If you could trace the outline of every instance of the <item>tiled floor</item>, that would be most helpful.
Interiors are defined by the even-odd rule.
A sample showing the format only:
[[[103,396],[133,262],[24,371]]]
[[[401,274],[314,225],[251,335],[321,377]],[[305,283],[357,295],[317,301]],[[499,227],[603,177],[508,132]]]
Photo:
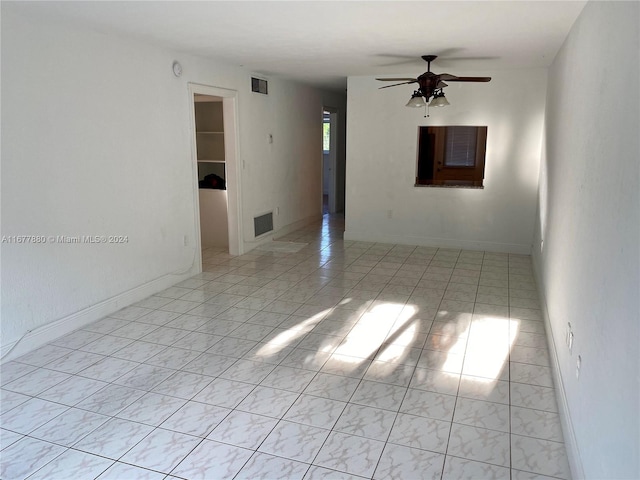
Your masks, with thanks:
[[[479,252],[342,241],[343,221],[325,216],[324,222],[288,235],[284,240],[308,244],[297,253],[255,251],[237,258],[213,249],[204,253],[205,272],[2,366],[1,471],[2,479],[239,479],[410,479],[568,478],[569,474],[559,422],[541,317],[529,257]]]

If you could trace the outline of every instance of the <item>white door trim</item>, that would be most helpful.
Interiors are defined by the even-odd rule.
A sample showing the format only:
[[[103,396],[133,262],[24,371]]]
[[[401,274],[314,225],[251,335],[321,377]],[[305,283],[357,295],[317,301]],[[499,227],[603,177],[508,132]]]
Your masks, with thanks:
[[[196,220],[196,248],[199,253],[198,258],[199,271],[202,271],[200,216],[195,125],[194,94],[200,94],[214,96],[223,98],[223,109],[226,179],[228,211],[229,253],[233,255],[240,255],[244,253],[244,241],[242,227],[242,220],[241,169],[238,164],[239,154],[237,106],[238,91],[193,83],[188,83],[190,110],[190,126],[192,137],[192,160],[194,168],[193,182],[195,216]]]

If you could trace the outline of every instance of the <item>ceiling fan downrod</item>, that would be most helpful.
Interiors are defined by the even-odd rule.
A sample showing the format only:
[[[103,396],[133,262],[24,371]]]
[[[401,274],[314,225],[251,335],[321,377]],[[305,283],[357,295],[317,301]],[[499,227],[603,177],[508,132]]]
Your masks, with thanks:
[[[428,72],[430,72],[430,63],[433,61],[437,58],[437,55],[424,55],[420,57],[427,62],[428,66]]]

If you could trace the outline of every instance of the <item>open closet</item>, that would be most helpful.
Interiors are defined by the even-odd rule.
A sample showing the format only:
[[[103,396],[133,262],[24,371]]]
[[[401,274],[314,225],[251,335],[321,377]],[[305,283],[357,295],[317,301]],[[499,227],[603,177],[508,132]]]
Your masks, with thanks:
[[[229,247],[228,218],[228,204],[226,184],[225,140],[224,129],[223,98],[209,95],[195,94],[194,99],[196,143],[199,190],[201,245],[202,249],[214,247]]]

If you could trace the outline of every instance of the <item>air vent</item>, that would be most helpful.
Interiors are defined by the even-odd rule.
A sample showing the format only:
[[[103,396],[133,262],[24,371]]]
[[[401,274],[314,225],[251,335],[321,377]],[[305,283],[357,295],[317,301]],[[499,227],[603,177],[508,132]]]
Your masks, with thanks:
[[[263,94],[267,95],[268,93],[268,85],[266,80],[261,79],[252,77],[251,80],[252,92],[260,93]]]
[[[254,232],[255,237],[257,237],[273,230],[273,212],[268,213],[254,218]]]

